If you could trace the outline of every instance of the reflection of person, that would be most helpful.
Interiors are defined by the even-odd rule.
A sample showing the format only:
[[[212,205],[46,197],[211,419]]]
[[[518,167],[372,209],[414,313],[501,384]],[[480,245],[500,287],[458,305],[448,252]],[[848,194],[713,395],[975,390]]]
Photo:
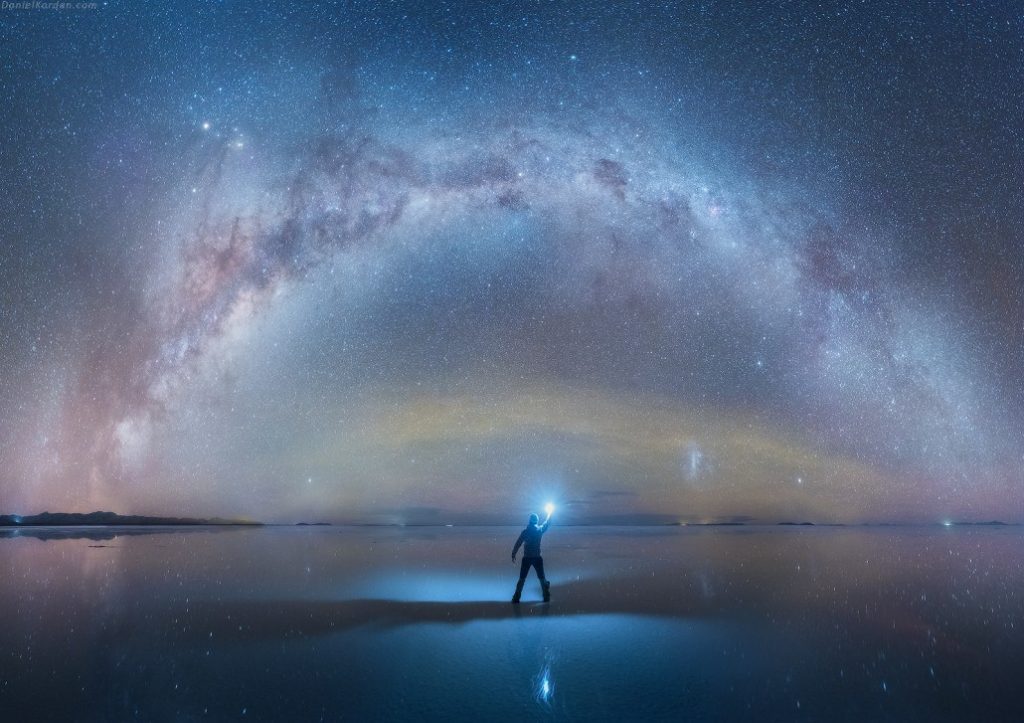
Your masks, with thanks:
[[[516,604],[520,603],[520,596],[531,565],[535,569],[541,585],[545,602],[550,601],[550,583],[546,580],[541,552],[541,540],[543,533],[547,531],[551,523],[551,514],[549,510],[547,518],[543,524],[539,524],[539,516],[534,513],[530,515],[529,522],[518,538],[512,552],[512,558],[514,562],[520,546],[524,546],[524,555],[522,559],[519,578],[514,595],[511,602]]]

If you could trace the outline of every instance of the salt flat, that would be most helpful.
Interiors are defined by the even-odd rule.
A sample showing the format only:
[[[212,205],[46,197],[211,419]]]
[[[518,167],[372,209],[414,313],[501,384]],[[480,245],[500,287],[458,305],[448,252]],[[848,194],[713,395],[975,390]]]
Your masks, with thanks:
[[[495,527],[416,528],[274,527],[241,529],[87,530],[41,538],[25,531],[0,536],[0,651],[0,706],[18,719],[149,720],[523,719],[534,718],[708,720],[755,719],[944,720],[1020,718],[1024,704],[1014,692],[1024,668],[1022,533],[1019,527],[794,528],[790,527],[680,528],[555,528],[546,536],[544,553],[554,599],[543,605],[535,578],[529,579],[520,607],[509,604],[517,573],[508,556],[518,529]]]

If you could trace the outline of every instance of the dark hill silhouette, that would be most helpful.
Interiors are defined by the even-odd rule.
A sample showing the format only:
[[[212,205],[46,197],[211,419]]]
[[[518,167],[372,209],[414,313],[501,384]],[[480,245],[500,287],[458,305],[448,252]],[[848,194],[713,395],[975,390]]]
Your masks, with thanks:
[[[89,513],[44,512],[39,514],[22,516],[12,514],[0,515],[0,527],[63,526],[148,526],[152,525],[169,526],[224,525],[261,525],[262,523],[244,520],[234,520],[219,518],[197,518],[163,517],[135,515],[122,515],[107,511],[97,511]]]

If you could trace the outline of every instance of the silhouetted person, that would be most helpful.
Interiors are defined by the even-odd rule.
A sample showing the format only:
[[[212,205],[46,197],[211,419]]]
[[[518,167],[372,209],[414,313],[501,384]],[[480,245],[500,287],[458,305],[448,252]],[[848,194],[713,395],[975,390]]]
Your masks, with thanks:
[[[541,541],[543,533],[547,531],[551,523],[551,512],[543,524],[539,524],[539,516],[533,512],[530,516],[528,525],[521,533],[515,544],[512,553],[512,558],[514,562],[520,546],[524,546],[524,555],[521,562],[519,579],[511,602],[517,605],[520,601],[520,596],[531,565],[535,569],[541,585],[545,602],[550,601],[550,583],[546,580],[541,552]]]

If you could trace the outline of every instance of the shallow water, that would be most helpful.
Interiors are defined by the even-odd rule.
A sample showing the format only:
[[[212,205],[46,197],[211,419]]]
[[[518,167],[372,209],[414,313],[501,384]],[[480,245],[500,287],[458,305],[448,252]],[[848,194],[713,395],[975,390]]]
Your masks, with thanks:
[[[544,554],[554,600],[542,605],[537,580],[531,576],[519,608],[508,604],[519,568],[508,559],[517,528],[382,528],[268,527],[239,529],[109,530],[18,531],[0,538],[0,709],[5,720],[339,720],[453,718],[483,720],[541,719],[678,720],[1008,720],[1024,718],[1019,682],[1024,672],[1024,531],[1020,528],[556,528],[546,536]]]

